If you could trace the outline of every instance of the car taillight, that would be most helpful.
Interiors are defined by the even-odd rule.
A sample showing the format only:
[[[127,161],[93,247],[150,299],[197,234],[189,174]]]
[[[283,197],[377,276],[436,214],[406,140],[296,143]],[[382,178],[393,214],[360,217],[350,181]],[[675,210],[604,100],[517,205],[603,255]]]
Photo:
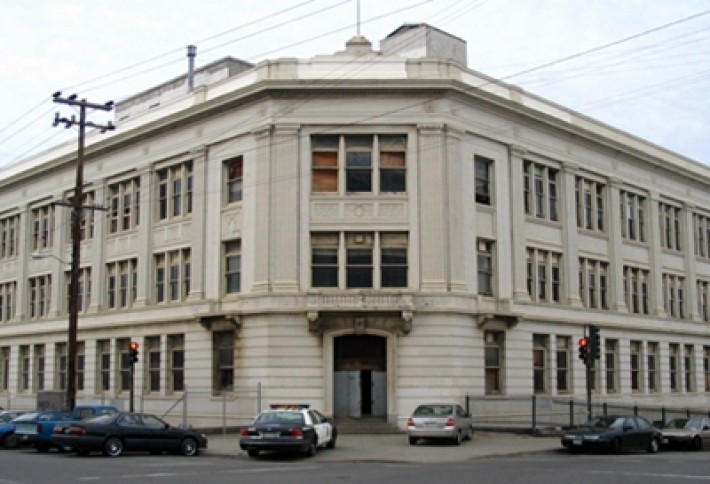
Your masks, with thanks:
[[[250,430],[249,428],[243,428],[240,433],[241,437],[245,437],[249,436],[253,434]]]
[[[54,430],[53,428],[53,433],[63,433],[64,427],[63,427],[60,425],[55,425]]]
[[[406,426],[411,427],[415,426],[415,424],[413,418],[409,417],[411,418],[408,418]]]
[[[293,437],[299,438],[303,438],[303,436],[304,434],[302,429],[300,428],[294,428],[293,430],[292,428],[290,435]]]
[[[446,425],[447,427],[452,426],[456,426],[456,420],[453,418],[448,418]]]
[[[71,427],[66,430],[66,433],[73,435],[86,435],[86,430],[83,428]]]

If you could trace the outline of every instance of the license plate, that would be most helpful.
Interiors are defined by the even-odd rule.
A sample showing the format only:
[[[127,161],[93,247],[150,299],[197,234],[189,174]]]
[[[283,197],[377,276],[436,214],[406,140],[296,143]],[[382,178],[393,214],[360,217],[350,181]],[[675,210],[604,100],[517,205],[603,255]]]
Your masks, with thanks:
[[[667,439],[663,439],[662,442],[664,444],[668,444],[669,442],[670,441],[666,438]]]
[[[572,443],[574,444],[572,445],[581,446],[583,444],[582,439],[574,439]]]
[[[276,438],[280,435],[278,433],[274,432],[265,432],[263,435],[264,438]]]
[[[428,422],[424,424],[426,425],[425,426],[430,428],[437,427],[437,423],[435,422]]]

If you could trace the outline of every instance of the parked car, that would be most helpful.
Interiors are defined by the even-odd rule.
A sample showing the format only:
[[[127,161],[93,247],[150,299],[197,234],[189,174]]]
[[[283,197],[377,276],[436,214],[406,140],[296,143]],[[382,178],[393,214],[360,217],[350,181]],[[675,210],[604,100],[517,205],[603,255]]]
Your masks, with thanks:
[[[86,455],[92,452],[100,452],[111,457],[117,457],[125,451],[141,451],[159,454],[164,452],[179,453],[186,456],[194,456],[207,447],[207,436],[194,430],[174,427],[154,415],[137,413],[121,412],[122,413],[106,414],[91,417],[64,427],[57,428],[57,432],[52,435],[51,442],[56,446],[66,450],[72,450],[81,455]]]
[[[420,404],[408,419],[406,429],[410,445],[416,445],[420,439],[445,439],[453,441],[456,445],[460,445],[464,440],[471,440],[473,436],[472,420],[470,415],[459,405],[447,403]]]
[[[23,411],[5,410],[0,412],[0,446],[7,449],[16,448],[18,445],[15,433],[15,425],[12,421],[24,413]]]
[[[117,413],[118,409],[112,406],[98,405],[81,405],[75,407],[72,412],[67,412],[59,410],[48,410],[24,414],[15,421],[16,425],[15,433],[20,444],[25,445],[33,445],[39,452],[46,452],[54,446],[51,442],[51,438],[54,432],[55,427],[68,425],[73,422],[78,421],[89,416],[104,414]]]
[[[288,451],[304,453],[309,456],[314,456],[320,447],[335,448],[337,437],[337,430],[332,420],[326,417],[316,410],[305,407],[276,407],[262,412],[257,415],[252,424],[241,431],[239,444],[241,449],[246,451],[250,457],[257,457],[261,451],[274,451],[283,452]]]
[[[700,450],[705,446],[710,445],[710,418],[691,419],[687,418],[675,418],[661,428],[662,438],[661,442],[663,447],[688,448],[695,450]]]
[[[574,429],[565,432],[561,440],[562,445],[571,451],[584,450],[607,450],[612,452],[633,451],[646,451],[650,453],[657,453],[661,444],[661,432],[643,417],[632,415],[606,415],[593,418],[584,424]]]

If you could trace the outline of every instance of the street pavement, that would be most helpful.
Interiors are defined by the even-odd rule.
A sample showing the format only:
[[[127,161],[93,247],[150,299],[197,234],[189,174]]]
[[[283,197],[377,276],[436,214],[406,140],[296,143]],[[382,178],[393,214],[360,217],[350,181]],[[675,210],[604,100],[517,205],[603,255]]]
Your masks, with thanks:
[[[452,462],[496,456],[506,456],[558,451],[562,449],[559,437],[548,437],[490,432],[476,432],[472,441],[465,441],[459,446],[447,442],[421,441],[415,446],[409,445],[406,433],[392,434],[348,434],[338,435],[336,449],[319,449],[317,456],[318,461],[347,462],[414,462],[418,463],[439,462]],[[204,451],[204,455],[232,457],[247,456],[246,452],[239,450],[239,434],[208,434],[208,449]]]

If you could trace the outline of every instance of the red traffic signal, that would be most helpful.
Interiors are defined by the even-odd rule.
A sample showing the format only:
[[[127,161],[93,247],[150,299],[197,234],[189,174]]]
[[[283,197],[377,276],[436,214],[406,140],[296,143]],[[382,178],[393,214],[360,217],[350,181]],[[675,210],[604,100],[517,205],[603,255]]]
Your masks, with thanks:
[[[579,354],[579,359],[586,363],[588,362],[589,346],[589,340],[587,337],[579,338],[578,344]]]
[[[138,353],[139,343],[131,340],[130,345],[131,359],[131,363],[136,363],[139,361],[138,357]]]

